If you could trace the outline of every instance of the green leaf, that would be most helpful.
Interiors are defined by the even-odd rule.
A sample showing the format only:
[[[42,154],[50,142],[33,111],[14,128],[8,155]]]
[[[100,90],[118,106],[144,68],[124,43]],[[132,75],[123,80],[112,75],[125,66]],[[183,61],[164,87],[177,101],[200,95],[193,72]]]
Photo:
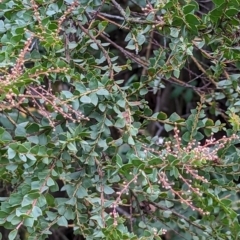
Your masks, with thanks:
[[[76,201],[77,201],[76,197],[72,197],[65,203],[72,206],[76,205]]]
[[[57,221],[57,223],[59,226],[68,227],[68,222],[64,216],[61,216]]]
[[[69,49],[73,49],[77,47],[79,45],[75,42],[70,42],[68,45]]]
[[[201,132],[197,132],[196,136],[195,134],[194,137],[197,141],[201,141],[204,137],[204,136]]]
[[[106,140],[107,139],[99,139],[98,144],[99,147],[103,148],[103,151],[105,151],[108,147]]]
[[[178,69],[177,69],[173,71],[173,75],[177,78],[179,78],[180,74],[180,70]]]
[[[146,88],[142,88],[139,93],[140,93],[141,96],[145,95],[149,92],[148,91]]]
[[[105,122],[105,125],[109,127],[109,126],[113,126],[113,124],[110,120],[106,118],[104,124]]]
[[[123,164],[121,156],[118,154],[116,156],[116,164],[120,167],[122,167]]]
[[[239,10],[238,10],[234,8],[230,8],[228,9],[227,9],[225,13],[227,17],[232,17],[238,14]]]
[[[143,45],[141,44],[145,43],[146,39],[144,35],[140,34],[139,35],[138,33],[137,38],[138,45]]]
[[[101,103],[100,102],[99,106],[98,106],[100,111],[103,112],[106,110],[106,105],[105,105]]]
[[[121,99],[122,100],[118,100],[117,103],[120,107],[125,108],[125,104],[126,104],[125,100]]]
[[[65,97],[66,98],[68,99],[73,97],[73,94],[69,91],[65,91],[65,90],[61,92]]]
[[[84,187],[80,186],[77,191],[76,194],[77,197],[81,199],[82,199],[87,196],[88,196],[88,192],[87,191]]]
[[[31,214],[36,221],[40,215],[41,217],[42,215],[42,211],[38,206],[34,206],[32,210]]]
[[[161,120],[166,120],[167,118],[167,114],[163,112],[159,112],[159,114],[157,116],[158,119]]]
[[[27,140],[32,143],[37,144],[39,144],[39,140],[38,136],[29,136],[31,137],[27,137]]]
[[[212,0],[215,5],[222,5],[225,1],[226,0]]]
[[[26,123],[21,123],[17,125],[15,132],[15,135],[18,136],[25,137],[26,135],[26,128],[24,127],[26,127],[28,123],[24,122]]]
[[[165,124],[164,123],[164,127],[167,132],[171,131],[175,128],[174,127],[173,125]]]
[[[9,148],[8,147],[7,153],[8,151],[8,159],[13,159],[16,155],[16,153],[13,149]]]
[[[104,89],[99,89],[96,93],[99,95],[105,95],[105,96],[109,95],[109,94],[108,90]]]
[[[25,154],[23,154],[19,153],[18,156],[23,162],[26,162],[27,160],[27,158]]]
[[[87,96],[82,96],[80,99],[81,102],[84,103],[91,103],[91,98]]]
[[[179,177],[179,173],[178,169],[174,166],[172,168],[173,177],[174,175],[175,179],[178,179]],[[178,162],[173,162],[172,165],[175,163],[176,164],[179,162],[177,161]]]
[[[150,76],[154,76],[155,72],[156,74],[156,69],[152,67],[147,70],[147,71]]]
[[[103,21],[99,23],[98,26],[99,31],[103,31],[107,26],[108,25],[108,21]]]
[[[191,139],[190,138],[191,135],[190,132],[187,132],[183,134],[182,138],[184,141],[188,143]]]
[[[77,91],[78,91],[82,94],[86,92],[87,90],[85,86],[81,83],[77,82],[78,83],[74,83],[76,84],[74,85]]]
[[[164,218],[168,218],[172,215],[172,211],[168,210],[164,211],[163,212],[163,216]]]
[[[117,120],[115,124],[115,127],[118,128],[123,128],[124,127],[126,123],[124,118],[121,118],[117,119]]]
[[[77,152],[77,150],[75,142],[71,142],[67,144],[67,146],[70,151]]]
[[[47,180],[47,186],[50,186],[48,187],[55,185],[55,182],[54,181],[50,176]]]
[[[171,116],[169,118],[170,121],[174,122],[181,119],[181,117],[176,113],[175,113],[171,114]]]
[[[27,153],[28,151],[28,149],[23,145],[21,143],[18,147],[18,152],[21,153]]]
[[[24,226],[32,228],[34,224],[34,218],[29,218],[29,217],[23,220],[25,221],[23,222]]]
[[[211,11],[210,10],[210,15],[211,19],[215,22],[222,16],[223,12],[224,10],[225,12],[225,5],[224,3],[222,4],[218,7],[216,8]]]
[[[176,28],[170,28],[170,36],[173,36],[171,37],[177,38],[179,34],[180,30]]]
[[[103,190],[105,194],[113,194],[115,192],[112,188],[107,185],[104,185],[104,186]]]
[[[147,225],[142,221],[140,221],[138,225],[140,228],[144,228],[143,229],[147,227]]]
[[[129,49],[130,50],[135,50],[136,48],[137,47],[133,44],[128,44],[125,48]]]
[[[214,123],[212,119],[207,119],[207,120],[205,123],[206,128],[208,126],[214,126]]]
[[[72,102],[72,105],[74,110],[78,110],[80,106],[79,101],[80,100],[76,99]]]
[[[182,26],[184,24],[185,26],[184,20],[183,22],[183,18],[181,18],[178,16],[173,16],[173,20],[172,25],[175,26]]]
[[[99,50],[99,47],[98,46],[95,42],[89,45],[95,50]]]
[[[89,88],[92,90],[99,88],[98,87],[98,83],[97,79],[94,78],[90,80],[89,84]]]
[[[191,4],[189,4],[183,7],[183,12],[185,15],[189,13],[191,13],[195,10],[196,6]]]
[[[96,94],[95,93],[91,93],[90,95],[89,93],[90,100],[91,98],[91,103],[95,106],[97,106],[98,102],[98,98]]]
[[[8,171],[13,172],[18,168],[18,165],[16,164],[9,164],[11,165],[7,165],[6,168]]]
[[[11,231],[8,235],[8,239],[10,240],[14,240],[17,235],[18,231],[19,230],[15,229]]]
[[[2,33],[6,32],[6,31],[3,20],[0,20],[0,33]]]
[[[195,15],[191,14],[187,14],[185,17],[185,18],[187,22],[190,26],[196,26],[200,24],[200,21],[199,20]]]
[[[0,128],[0,135],[2,135],[5,131],[5,129],[1,127]]]
[[[40,128],[38,124],[34,123],[31,123],[33,124],[28,125],[26,129],[28,134],[37,133],[38,132]]]
[[[0,135],[0,141],[7,142],[11,141],[12,139],[12,138],[11,134],[6,131],[4,131],[4,133]]]
[[[0,218],[6,218],[9,214],[9,213],[2,211],[0,211]]]
[[[129,136],[128,139],[128,144],[133,145],[135,145],[134,138],[133,140],[132,136]]]
[[[10,42],[13,44],[18,44],[21,40],[23,37],[22,35],[16,35],[12,37],[11,36]],[[0,33],[1,31],[1,26],[0,28]]]

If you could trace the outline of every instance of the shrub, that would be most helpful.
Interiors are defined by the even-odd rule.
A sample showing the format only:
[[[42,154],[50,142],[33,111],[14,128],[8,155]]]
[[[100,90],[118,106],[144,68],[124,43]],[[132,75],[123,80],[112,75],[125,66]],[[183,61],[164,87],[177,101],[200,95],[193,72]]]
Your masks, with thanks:
[[[201,1],[131,1],[123,3],[112,0],[47,1],[43,0],[4,0],[0,2],[1,84],[0,154],[2,193],[0,211],[0,225],[7,231],[2,231],[3,238],[14,239],[45,239],[52,234],[61,238],[61,227],[73,229],[75,235],[89,239],[238,239],[240,232],[238,213],[239,150],[236,145],[239,141],[239,77],[239,1],[214,1],[204,5]]]

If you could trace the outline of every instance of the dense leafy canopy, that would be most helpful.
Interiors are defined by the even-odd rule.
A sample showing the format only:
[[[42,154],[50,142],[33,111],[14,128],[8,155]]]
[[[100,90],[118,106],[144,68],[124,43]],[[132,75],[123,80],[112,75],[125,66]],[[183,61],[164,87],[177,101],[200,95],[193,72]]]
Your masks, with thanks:
[[[0,177],[2,188],[0,211],[0,225],[9,230],[2,238],[15,239],[44,239],[64,227],[72,229],[75,235],[88,239],[240,239],[238,180],[240,150],[236,147],[240,126],[240,99],[239,82],[240,54],[239,39],[240,33],[239,0],[224,1],[220,0],[207,1],[167,0],[162,1],[70,0],[1,0],[0,5],[0,105],[1,109],[0,124]],[[154,107],[150,106],[149,95],[154,99]],[[155,126],[152,132],[149,126]]]

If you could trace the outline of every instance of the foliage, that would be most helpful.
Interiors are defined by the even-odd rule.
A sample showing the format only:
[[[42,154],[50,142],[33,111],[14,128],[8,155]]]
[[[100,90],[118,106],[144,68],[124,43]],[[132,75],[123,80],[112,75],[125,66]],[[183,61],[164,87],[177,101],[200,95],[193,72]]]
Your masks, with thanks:
[[[20,232],[24,231],[24,239],[45,239],[60,227],[67,227],[86,239],[239,239],[240,229],[238,217],[239,161],[240,151],[236,146],[240,127],[239,62],[239,0],[224,1],[214,0],[212,8],[203,13],[201,1],[156,0],[121,3],[114,0],[69,0],[65,1],[29,0],[1,0],[0,5],[0,29],[1,103],[0,154],[2,193],[0,211],[0,225],[9,230],[8,239],[19,239]],[[183,105],[188,107],[184,114],[179,110],[150,109],[147,99],[148,93],[156,97],[167,92],[169,85],[173,95],[170,104],[183,98]],[[160,127],[160,133],[151,135],[146,128],[153,123]],[[120,28],[124,43],[113,40],[113,36]],[[163,126],[165,130],[165,143],[161,144]],[[123,73],[133,74],[125,80]],[[186,79],[185,69],[191,77]]]

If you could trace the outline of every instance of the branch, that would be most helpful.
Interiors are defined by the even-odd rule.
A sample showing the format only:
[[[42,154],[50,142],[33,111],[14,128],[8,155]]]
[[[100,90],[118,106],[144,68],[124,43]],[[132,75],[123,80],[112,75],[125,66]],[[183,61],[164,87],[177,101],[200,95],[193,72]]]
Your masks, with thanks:
[[[110,71],[109,75],[110,79],[113,79],[114,77],[114,75],[112,63],[110,58],[107,52],[104,48],[97,40],[94,36],[91,36],[93,35],[89,33],[88,30],[83,27],[78,21],[77,24],[83,32],[91,38],[97,45],[102,51],[106,59],[109,66],[109,71]]]
[[[118,10],[123,17],[122,21],[123,20],[124,20],[129,23],[134,23],[145,24],[149,24],[161,26],[161,27],[165,25],[165,23],[161,18],[157,18],[160,20],[158,21],[153,21],[145,20],[134,18],[128,17],[126,13],[122,7],[114,0],[111,0],[113,4]],[[113,17],[113,15],[109,15],[107,16],[109,17],[111,16],[111,18],[120,19],[120,17],[118,16]]]

